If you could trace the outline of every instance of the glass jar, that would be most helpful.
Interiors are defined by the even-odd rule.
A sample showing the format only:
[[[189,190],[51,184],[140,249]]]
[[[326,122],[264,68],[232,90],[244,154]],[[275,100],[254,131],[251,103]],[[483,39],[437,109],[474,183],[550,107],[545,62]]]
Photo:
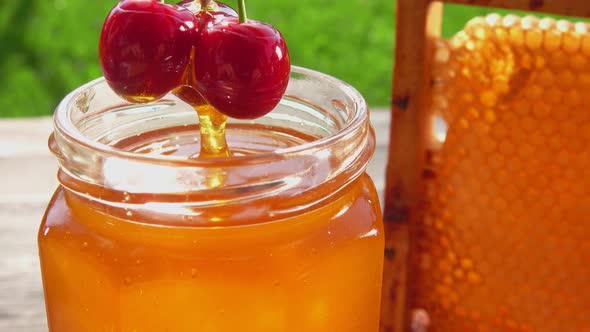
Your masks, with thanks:
[[[382,224],[377,192],[365,169],[375,147],[374,133],[369,124],[367,105],[358,92],[341,81],[310,70],[294,67],[287,93],[275,111],[254,121],[228,121],[227,138],[234,157],[222,159],[192,157],[199,152],[199,129],[195,110],[172,95],[149,105],[132,105],[118,98],[101,78],[79,88],[62,100],[55,113],[55,130],[49,146],[60,162],[59,187],[50,202],[39,232],[39,246],[49,330],[60,332],[101,331],[346,331],[365,332],[378,330],[383,245]]]

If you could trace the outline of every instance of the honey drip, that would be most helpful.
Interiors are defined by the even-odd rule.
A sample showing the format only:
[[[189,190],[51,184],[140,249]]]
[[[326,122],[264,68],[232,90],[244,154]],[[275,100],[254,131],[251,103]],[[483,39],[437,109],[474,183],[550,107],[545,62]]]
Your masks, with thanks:
[[[227,143],[225,132],[227,120],[227,116],[219,112],[213,107],[207,104],[198,92],[189,86],[182,86],[173,92],[175,95],[193,107],[199,118],[200,138],[200,151],[189,158],[197,159],[220,158],[227,158],[232,156]],[[223,184],[226,176],[224,170],[220,168],[210,168],[206,177],[209,188],[216,188]]]
[[[200,128],[200,152],[190,157],[193,158],[224,158],[231,157],[231,153],[228,147],[225,135],[227,116],[219,112],[213,107],[207,104],[200,94],[193,88],[187,85],[184,85],[173,91],[175,95],[193,107],[199,118]]]
[[[177,88],[173,93],[178,97],[193,107],[199,117],[200,129],[200,152],[190,157],[193,158],[224,158],[231,157],[231,153],[228,147],[225,134],[227,116],[219,112],[213,107],[207,103],[198,91],[191,84],[194,80],[194,69],[192,65],[194,62],[194,48],[191,52],[191,59],[190,64],[186,71],[183,79],[185,84]],[[203,8],[211,5],[211,1],[200,1]]]
[[[227,116],[219,112],[209,105],[201,105],[194,107],[199,116],[200,128],[200,153],[198,154],[198,158],[223,158],[230,157],[231,153],[228,147],[225,135],[225,132]]]

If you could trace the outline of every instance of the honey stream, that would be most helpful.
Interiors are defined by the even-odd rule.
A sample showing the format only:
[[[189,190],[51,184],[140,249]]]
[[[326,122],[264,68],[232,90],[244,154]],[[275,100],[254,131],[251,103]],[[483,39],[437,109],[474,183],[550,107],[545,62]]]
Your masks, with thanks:
[[[191,157],[194,158],[226,158],[231,156],[231,153],[228,147],[225,132],[227,116],[217,111],[216,109],[209,105],[200,105],[196,106],[193,106],[198,115],[200,124],[200,153]]]
[[[173,93],[179,98],[191,106],[197,114],[199,119],[200,140],[200,148],[199,152],[192,155],[188,158],[195,159],[228,158],[232,156],[227,143],[225,132],[227,120],[227,116],[221,113],[207,103],[201,95],[191,84],[194,70],[191,65],[187,70],[185,77],[185,84],[177,88]],[[214,188],[218,187],[224,183],[226,175],[222,169],[218,168],[211,168],[207,176],[208,188]],[[193,64],[194,50],[191,55],[191,62]]]
[[[199,119],[200,137],[200,152],[195,154],[190,157],[195,159],[202,158],[226,158],[232,155],[228,147],[225,133],[227,116],[221,113],[207,103],[199,93],[192,87],[188,85],[184,85],[173,91],[176,96],[191,106],[197,114]]]

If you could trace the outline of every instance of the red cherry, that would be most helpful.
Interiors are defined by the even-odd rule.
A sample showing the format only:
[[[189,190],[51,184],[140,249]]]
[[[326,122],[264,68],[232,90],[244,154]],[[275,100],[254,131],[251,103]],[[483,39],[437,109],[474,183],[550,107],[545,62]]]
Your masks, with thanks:
[[[190,11],[178,6],[164,4],[154,0],[123,0],[114,7],[106,18],[100,37],[99,52],[102,70],[109,85],[118,94],[131,102],[146,102],[157,100],[176,87],[180,85],[190,60],[191,49],[195,42],[196,33],[194,29],[197,25],[195,17]]]
[[[199,38],[199,45],[195,50],[194,58],[195,82],[196,87],[208,103],[227,116],[240,119],[253,119],[264,115],[274,109],[281,99],[287,87],[290,70],[290,61],[287,46],[281,33],[275,28],[268,24],[252,20],[242,23],[237,18],[227,17],[206,26],[201,31]]]

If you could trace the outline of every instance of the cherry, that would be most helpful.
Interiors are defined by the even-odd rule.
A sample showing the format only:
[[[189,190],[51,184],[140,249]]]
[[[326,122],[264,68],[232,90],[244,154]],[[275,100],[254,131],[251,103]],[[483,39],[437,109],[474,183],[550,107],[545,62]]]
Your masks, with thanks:
[[[190,60],[191,50],[196,41],[196,18],[190,11],[180,6],[164,4],[154,0],[122,0],[111,10],[104,23],[100,38],[99,47],[100,60],[103,73],[107,82],[114,91],[122,97],[132,102],[140,103],[153,101],[159,99],[173,89],[181,84]]]
[[[239,13],[241,18],[229,17],[224,17],[202,27],[198,39],[199,44],[196,48],[193,61],[195,86],[209,104],[227,116],[240,119],[253,119],[264,115],[274,109],[281,99],[288,85],[290,69],[290,60],[286,43],[280,32],[271,25],[253,20],[247,20],[245,10],[244,1],[240,0]]]

